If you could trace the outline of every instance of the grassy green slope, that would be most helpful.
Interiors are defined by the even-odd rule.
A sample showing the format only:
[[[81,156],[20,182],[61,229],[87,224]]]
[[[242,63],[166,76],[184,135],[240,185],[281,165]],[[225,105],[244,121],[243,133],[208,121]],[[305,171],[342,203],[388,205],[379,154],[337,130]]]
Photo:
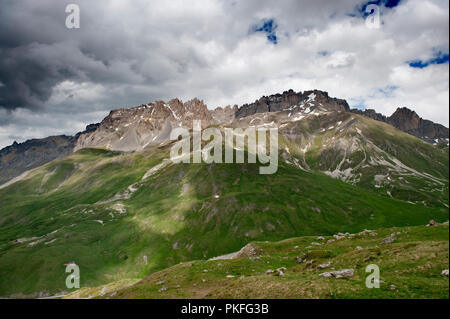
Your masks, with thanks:
[[[181,164],[165,166],[143,181],[141,179],[148,170],[168,158],[168,149],[150,148],[143,153],[123,154],[99,150],[82,150],[64,159],[55,161],[33,170],[25,179],[0,190],[0,272],[5,275],[0,276],[0,296],[16,293],[28,294],[40,291],[58,292],[65,290],[65,263],[74,260],[81,268],[81,286],[94,286],[124,279],[142,278],[151,273],[187,260],[208,258],[238,250],[251,240],[278,240],[290,237],[317,234],[330,235],[338,231],[356,232],[368,228],[415,225],[425,224],[431,218],[441,221],[449,219],[447,209],[415,205],[385,197],[329,177],[321,173],[306,172],[281,162],[276,175],[258,175],[258,164]]]
[[[392,197],[408,201],[439,207],[448,207],[449,200],[448,193],[449,161],[448,148],[436,147],[408,134],[396,129],[390,125],[358,115],[343,112],[341,113],[329,113],[307,118],[298,123],[290,123],[281,130],[281,147],[289,149],[289,153],[303,168],[335,174],[336,177],[387,197]]]
[[[245,254],[235,259],[225,260],[200,260],[176,265],[151,275],[133,285],[134,282],[120,282],[101,287],[82,289],[66,297],[69,298],[86,298],[90,297],[111,298],[449,298],[448,277],[441,275],[442,270],[448,269],[449,247],[448,238],[449,232],[448,224],[435,227],[422,226],[386,228],[380,229],[373,233],[360,233],[329,243],[330,236],[321,241],[315,236],[293,238],[277,242],[252,242],[253,254]],[[365,284],[368,274],[365,268],[370,264],[378,265],[380,272],[380,288],[368,289]],[[323,272],[343,269],[354,269],[355,273],[351,278],[325,278],[318,276]],[[284,276],[266,275],[267,270],[285,267]],[[381,244],[381,240],[395,233],[395,241],[390,244]],[[319,270],[318,266],[330,262],[330,266]],[[320,242],[320,246],[311,246],[311,242]],[[298,257],[304,258],[302,263],[297,262]]]

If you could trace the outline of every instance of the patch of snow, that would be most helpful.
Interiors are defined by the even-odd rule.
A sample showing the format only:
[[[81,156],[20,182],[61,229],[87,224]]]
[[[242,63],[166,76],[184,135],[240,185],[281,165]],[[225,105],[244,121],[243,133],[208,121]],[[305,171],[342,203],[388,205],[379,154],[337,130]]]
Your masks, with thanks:
[[[306,153],[309,147],[310,147],[310,143],[309,143],[303,148],[299,150],[303,153]]]
[[[166,104],[163,105],[168,108],[169,108],[169,109],[171,112],[173,116],[176,120],[179,120],[180,119],[175,113],[172,109],[170,105]]]
[[[293,121],[298,121],[304,118],[304,116],[302,115],[298,115],[300,116],[296,116],[296,117],[291,120]]]
[[[342,180],[345,181],[354,176],[352,173],[352,168],[348,168],[342,171],[337,168],[333,171],[324,171],[324,173],[334,178],[337,178]]]
[[[315,101],[316,96],[315,93],[311,93],[308,97],[307,103]]]

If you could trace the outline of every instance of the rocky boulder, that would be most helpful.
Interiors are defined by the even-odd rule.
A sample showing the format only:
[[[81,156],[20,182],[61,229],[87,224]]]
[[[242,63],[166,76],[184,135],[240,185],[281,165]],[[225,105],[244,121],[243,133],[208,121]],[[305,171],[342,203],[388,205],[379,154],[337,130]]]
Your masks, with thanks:
[[[341,278],[352,277],[354,274],[354,269],[344,269],[342,270],[327,272],[319,274],[319,276],[327,278],[333,277],[336,278]]]

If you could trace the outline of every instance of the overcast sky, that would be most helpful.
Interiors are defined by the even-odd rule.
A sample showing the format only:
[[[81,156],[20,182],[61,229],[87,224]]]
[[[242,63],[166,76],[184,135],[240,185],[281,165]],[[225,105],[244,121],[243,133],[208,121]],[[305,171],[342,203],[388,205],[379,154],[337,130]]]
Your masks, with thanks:
[[[379,28],[368,28],[365,22],[367,1],[349,0],[308,1],[292,0],[281,1],[249,0],[234,1],[212,0],[191,1],[97,0],[62,1],[56,0],[1,0],[0,5],[0,148],[17,141],[60,134],[73,134],[84,129],[87,124],[101,121],[111,109],[134,106],[158,100],[166,100],[177,97],[184,101],[196,97],[204,99],[209,108],[252,102],[261,96],[282,92],[291,88],[297,91],[316,89],[328,91],[331,96],[347,99],[351,107],[372,108],[389,116],[397,107],[405,106],[415,110],[420,116],[448,126],[449,114],[449,0],[388,0],[370,1],[379,3],[382,23]],[[68,29],[65,24],[67,14],[64,9],[69,2],[80,6],[80,29]]]

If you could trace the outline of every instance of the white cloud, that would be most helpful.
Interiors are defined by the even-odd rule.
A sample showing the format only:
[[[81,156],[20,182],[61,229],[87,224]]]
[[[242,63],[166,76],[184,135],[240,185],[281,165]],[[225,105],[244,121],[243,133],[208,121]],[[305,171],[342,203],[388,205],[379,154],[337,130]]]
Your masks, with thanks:
[[[31,111],[16,110],[4,115],[0,113],[0,147],[12,143],[11,135],[23,139],[61,133],[72,134],[89,123],[100,120],[112,108],[127,107],[156,100],[177,97],[185,100],[195,97],[202,98],[211,107],[251,102],[261,96],[284,91],[291,88],[298,91],[317,88],[328,91],[330,95],[347,99],[353,106],[362,103],[389,116],[398,106],[410,107],[423,117],[448,126],[449,82],[448,64],[432,65],[422,69],[408,67],[407,61],[418,59],[427,60],[437,51],[449,53],[449,27],[448,1],[434,0],[403,0],[398,7],[382,10],[383,25],[378,29],[368,29],[360,15],[350,16],[363,1],[352,0],[336,1],[226,1],[218,0],[196,1],[134,1],[132,5],[127,1],[79,1],[81,12],[81,29],[72,33],[63,27],[64,11],[49,0],[41,0],[38,5],[35,1],[24,1],[28,6],[13,6],[9,11],[12,23],[20,16],[23,25],[16,27],[16,37],[22,39],[19,52],[29,60],[40,61],[40,66],[51,71],[59,80],[52,88],[50,98],[44,102],[42,108]],[[278,41],[276,45],[267,40],[265,33],[250,33],[251,27],[263,19],[275,19]],[[395,87],[387,96],[378,90]]]

